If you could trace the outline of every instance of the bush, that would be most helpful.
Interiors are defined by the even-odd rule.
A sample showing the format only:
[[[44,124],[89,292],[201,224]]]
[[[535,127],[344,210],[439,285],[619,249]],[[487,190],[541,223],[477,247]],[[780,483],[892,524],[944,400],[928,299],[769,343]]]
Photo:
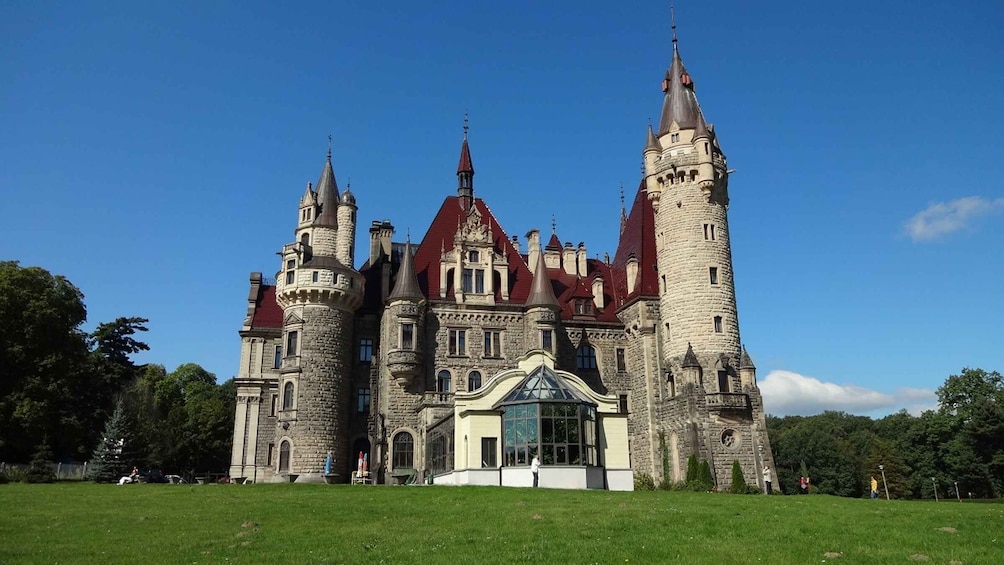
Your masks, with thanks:
[[[693,484],[697,480],[699,472],[699,466],[696,454],[692,454],[688,457],[687,470],[685,481],[688,484]]]
[[[734,494],[746,494],[748,491],[746,482],[742,471],[742,467],[737,459],[733,461],[730,492]]]
[[[656,486],[654,480],[651,475],[645,473],[641,473],[634,476],[634,488],[637,492],[641,490],[648,491],[652,491],[656,489]]]

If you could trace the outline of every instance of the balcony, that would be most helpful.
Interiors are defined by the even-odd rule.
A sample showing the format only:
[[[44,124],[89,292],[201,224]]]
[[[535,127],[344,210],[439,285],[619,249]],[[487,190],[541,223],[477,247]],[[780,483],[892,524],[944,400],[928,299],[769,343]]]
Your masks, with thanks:
[[[429,408],[447,408],[452,409],[454,401],[454,393],[450,392],[425,392],[419,400],[416,406],[416,412]]]
[[[421,361],[418,352],[413,350],[393,350],[388,352],[387,357],[387,366],[391,374],[401,387],[408,387],[419,373],[421,368]]]
[[[749,410],[750,406],[748,395],[744,393],[708,393],[705,397],[707,408],[713,411],[745,411]]]

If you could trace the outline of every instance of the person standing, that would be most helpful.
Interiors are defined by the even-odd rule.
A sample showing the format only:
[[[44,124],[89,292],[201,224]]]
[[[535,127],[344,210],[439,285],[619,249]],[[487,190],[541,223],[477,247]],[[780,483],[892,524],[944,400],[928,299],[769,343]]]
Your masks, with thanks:
[[[531,462],[531,470],[533,477],[533,487],[538,487],[539,471],[540,465],[540,461],[535,453]]]
[[[878,482],[873,474],[870,479],[870,484],[871,488],[870,495],[872,500],[878,499]]]
[[[807,477],[803,476],[800,479],[799,483],[801,494],[808,494],[808,484]]]
[[[762,474],[765,487],[766,494],[769,495],[773,494],[772,487],[772,477],[771,472],[768,466],[764,466]]]

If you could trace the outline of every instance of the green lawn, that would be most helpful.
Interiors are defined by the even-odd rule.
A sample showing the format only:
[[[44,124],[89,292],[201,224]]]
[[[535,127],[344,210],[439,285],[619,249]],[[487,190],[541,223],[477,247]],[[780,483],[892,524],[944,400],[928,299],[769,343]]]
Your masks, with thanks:
[[[158,564],[163,563],[271,563],[289,565],[316,563],[402,564],[407,563],[573,563],[577,564],[742,563],[1004,563],[1004,504],[857,500],[820,496],[749,496],[668,492],[623,493],[468,487],[389,487],[306,485],[104,485],[64,483],[52,485],[0,484],[0,563]]]

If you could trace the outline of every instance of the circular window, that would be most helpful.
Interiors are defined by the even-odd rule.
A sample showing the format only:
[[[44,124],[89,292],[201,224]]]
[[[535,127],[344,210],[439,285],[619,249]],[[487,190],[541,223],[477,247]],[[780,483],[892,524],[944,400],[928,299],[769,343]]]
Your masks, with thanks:
[[[732,429],[727,429],[722,432],[721,438],[721,442],[725,447],[730,448],[734,448],[738,446],[739,440],[739,433]]]

